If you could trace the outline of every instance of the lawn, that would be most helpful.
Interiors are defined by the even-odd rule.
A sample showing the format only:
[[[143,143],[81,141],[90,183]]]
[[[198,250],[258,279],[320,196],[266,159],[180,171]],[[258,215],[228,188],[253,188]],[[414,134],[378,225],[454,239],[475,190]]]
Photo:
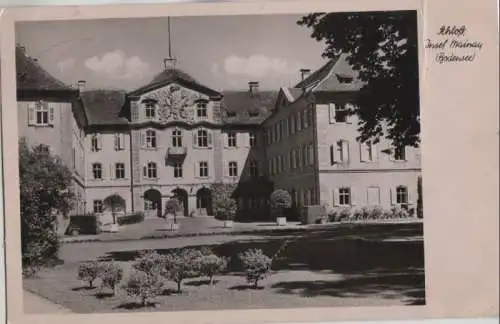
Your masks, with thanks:
[[[121,291],[117,296],[110,296],[109,291],[98,288],[90,290],[85,288],[85,283],[76,279],[76,270],[79,263],[90,259],[115,260],[125,268],[125,277],[129,272],[131,263],[143,249],[155,249],[159,254],[167,253],[172,249],[187,246],[195,247],[210,246],[218,255],[231,257],[228,270],[216,278],[217,282],[214,286],[207,285],[203,277],[186,281],[181,294],[174,292],[175,284],[170,282],[165,291],[149,309],[161,311],[172,310],[194,310],[305,307],[415,305],[425,304],[424,281],[424,255],[421,224],[393,225],[360,225],[318,229],[286,236],[281,234],[261,236],[199,237],[144,241],[106,243],[102,242],[64,245],[61,255],[66,263],[40,273],[38,277],[23,280],[25,288],[79,313],[144,311],[136,302]],[[273,274],[262,281],[260,289],[250,289],[246,283],[237,254],[249,248],[260,248],[270,257],[286,239],[289,243],[273,267]]]

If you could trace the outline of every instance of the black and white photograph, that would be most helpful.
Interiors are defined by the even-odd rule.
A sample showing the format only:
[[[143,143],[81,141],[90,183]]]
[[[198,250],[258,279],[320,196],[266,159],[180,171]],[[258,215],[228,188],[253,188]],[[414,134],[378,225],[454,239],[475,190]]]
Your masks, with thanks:
[[[424,247],[419,74],[419,13],[416,9],[414,10],[314,12],[271,14],[205,15],[17,22],[15,26],[15,70],[17,86],[17,112],[23,305],[25,313],[75,314],[307,308],[415,306],[426,305]]]

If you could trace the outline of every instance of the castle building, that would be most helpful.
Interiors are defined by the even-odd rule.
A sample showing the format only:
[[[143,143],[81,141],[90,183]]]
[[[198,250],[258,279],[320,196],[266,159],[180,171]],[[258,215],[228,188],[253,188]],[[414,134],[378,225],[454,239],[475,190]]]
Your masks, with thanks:
[[[357,119],[348,113],[349,105],[355,105],[362,86],[355,71],[348,65],[343,55],[329,61],[317,71],[301,70],[302,78],[295,87],[269,91],[259,90],[259,82],[251,80],[247,89],[239,91],[215,91],[172,65],[170,60],[166,60],[164,69],[148,83],[130,92],[110,90],[85,90],[85,81],[79,81],[77,87],[67,87],[44,70],[18,46],[17,51],[18,77],[18,121],[20,133],[31,144],[44,144],[63,159],[73,172],[75,187],[79,201],[73,213],[103,212],[105,198],[113,194],[119,194],[126,202],[126,212],[144,211],[146,218],[162,217],[166,200],[174,196],[179,198],[183,206],[182,215],[213,215],[211,189],[214,184],[225,183],[234,184],[239,217],[255,220],[267,219],[268,198],[273,189],[281,188],[289,190],[296,206],[327,204],[334,206],[357,206],[378,205],[388,208],[395,205],[413,205],[417,198],[417,179],[420,174],[420,157],[418,149],[406,147],[392,148],[384,139],[379,143],[358,143]]]

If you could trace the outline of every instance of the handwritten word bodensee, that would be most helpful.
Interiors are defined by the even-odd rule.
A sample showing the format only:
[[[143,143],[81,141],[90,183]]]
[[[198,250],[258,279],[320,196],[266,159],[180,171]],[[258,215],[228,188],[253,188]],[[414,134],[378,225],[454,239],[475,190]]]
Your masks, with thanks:
[[[468,39],[466,38],[467,26],[441,26],[436,34],[439,36],[435,39],[428,38],[424,40],[424,45],[426,50],[436,52],[434,56],[435,61],[440,64],[447,63],[462,63],[473,62],[476,58],[478,52],[482,50],[484,44],[481,41]]]

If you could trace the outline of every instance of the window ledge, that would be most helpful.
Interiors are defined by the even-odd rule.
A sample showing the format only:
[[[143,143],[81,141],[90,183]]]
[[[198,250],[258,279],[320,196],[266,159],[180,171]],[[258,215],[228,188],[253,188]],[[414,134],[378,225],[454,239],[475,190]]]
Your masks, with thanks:
[[[54,128],[54,125],[44,125],[32,124],[30,125],[29,126],[29,127],[40,128]]]

